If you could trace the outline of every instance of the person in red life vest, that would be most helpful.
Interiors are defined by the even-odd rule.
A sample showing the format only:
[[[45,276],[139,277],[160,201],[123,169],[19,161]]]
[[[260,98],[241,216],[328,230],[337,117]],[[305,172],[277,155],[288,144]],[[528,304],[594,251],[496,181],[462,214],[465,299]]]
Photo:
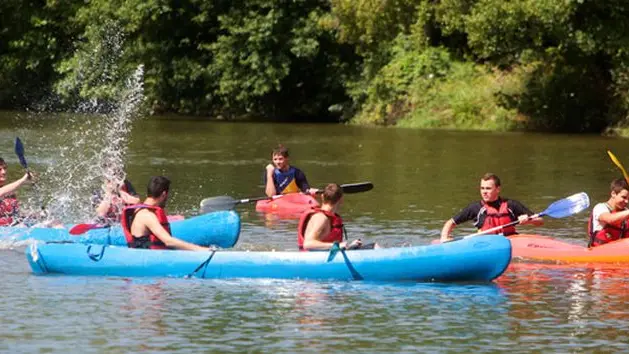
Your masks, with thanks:
[[[147,197],[143,203],[126,207],[123,211],[121,221],[123,231],[129,247],[133,248],[156,249],[176,249],[196,251],[208,251],[212,249],[206,247],[202,247],[179,239],[172,236],[170,232],[170,226],[164,210],[169,195],[170,181],[167,177],[157,176],[150,179],[147,189]]]
[[[119,222],[122,210],[126,206],[140,203],[141,200],[130,182],[125,178],[122,184],[121,184],[113,180],[107,180],[104,185],[104,193],[100,191],[93,193],[92,202],[95,207],[96,213],[96,223],[110,224]]]
[[[343,239],[346,237],[342,219],[337,212],[343,201],[343,189],[337,184],[328,184],[324,189],[322,195],[322,204],[320,208],[315,208],[304,213],[301,217],[298,226],[298,243],[299,249],[303,251],[318,250],[328,250],[332,247],[334,243],[338,243],[341,248],[350,249],[367,249],[380,248],[376,243],[363,244],[360,238],[349,243]]]
[[[10,226],[19,223],[21,219],[16,192],[24,184],[32,182],[32,172],[25,173],[23,177],[9,184],[5,184],[7,180],[7,165],[4,159],[0,158],[0,226]]]
[[[481,178],[480,185],[480,189],[481,201],[473,202],[444,224],[441,233],[441,242],[451,239],[450,235],[455,226],[470,220],[473,220],[475,226],[481,231],[486,230],[518,220],[522,224],[541,225],[544,221],[540,218],[528,218],[534,213],[517,200],[500,198],[501,184],[499,177],[491,173],[487,173]],[[506,236],[517,233],[514,226],[502,228],[494,233],[497,234],[503,234]]]
[[[289,153],[287,148],[280,144],[272,152],[272,162],[266,166],[264,178],[265,190],[266,195],[270,197],[281,194],[294,193],[300,192],[310,194],[315,194],[318,190],[309,186],[306,176],[300,169],[290,165],[289,160]]]
[[[624,238],[629,237],[629,226],[627,221],[629,218],[629,210],[626,208],[629,201],[629,186],[626,180],[622,179],[616,179],[611,182],[610,191],[610,197],[607,202],[595,204],[588,222],[589,247],[595,247],[606,243]]]

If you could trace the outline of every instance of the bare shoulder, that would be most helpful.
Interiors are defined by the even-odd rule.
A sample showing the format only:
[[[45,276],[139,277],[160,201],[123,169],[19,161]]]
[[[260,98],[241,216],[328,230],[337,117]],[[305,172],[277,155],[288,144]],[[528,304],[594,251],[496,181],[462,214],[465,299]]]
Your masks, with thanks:
[[[154,213],[147,209],[140,209],[136,214],[135,219],[137,220],[141,220],[144,222],[148,222],[153,220],[157,220],[157,216]]]

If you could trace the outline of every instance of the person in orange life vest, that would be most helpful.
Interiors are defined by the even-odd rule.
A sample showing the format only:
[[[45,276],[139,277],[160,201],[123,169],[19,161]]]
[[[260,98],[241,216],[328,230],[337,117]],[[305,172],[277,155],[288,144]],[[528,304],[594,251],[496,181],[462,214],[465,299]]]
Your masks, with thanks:
[[[544,221],[540,218],[528,218],[534,213],[517,200],[500,198],[501,184],[499,177],[491,173],[487,173],[481,178],[480,185],[480,189],[481,201],[473,202],[452,218],[447,221],[444,225],[441,232],[441,242],[451,239],[450,235],[455,226],[462,223],[470,220],[474,220],[474,225],[481,231],[512,222],[518,220],[523,224],[541,225]],[[513,226],[507,227],[495,232],[495,234],[503,234],[506,236],[518,233]]]
[[[110,224],[119,222],[122,209],[126,206],[140,203],[141,200],[130,182],[125,178],[122,184],[121,184],[113,180],[107,180],[104,185],[104,193],[99,191],[94,193],[92,198],[92,202],[95,207],[97,217],[96,219],[98,223]]]
[[[32,182],[32,172],[25,173],[23,177],[11,183],[5,185],[7,176],[7,165],[4,159],[0,158],[0,226],[9,226],[20,222],[21,219],[17,197],[15,193],[20,187],[27,183]]]
[[[157,176],[150,179],[147,189],[147,197],[143,203],[127,207],[123,210],[121,223],[129,248],[136,248],[165,249],[176,249],[196,251],[208,251],[212,249],[206,247],[202,247],[179,239],[174,237],[170,234],[170,228],[164,210],[169,195],[170,181],[167,177]]]
[[[304,173],[299,169],[289,164],[289,153],[287,148],[280,144],[272,153],[272,162],[267,165],[265,169],[264,181],[265,187],[265,192],[268,197],[281,194],[302,192],[309,194],[314,194],[319,190],[310,187]]]
[[[311,250],[329,250],[336,241],[341,248],[352,249],[371,249],[380,247],[375,243],[364,245],[360,239],[355,240],[350,243],[343,241],[344,235],[344,229],[342,219],[337,212],[343,201],[343,189],[337,184],[328,184],[324,189],[322,195],[322,204],[320,208],[316,208],[303,214],[300,219],[298,227],[298,245],[300,250],[308,251]]]
[[[626,208],[629,201],[629,186],[626,180],[622,179],[616,179],[611,182],[610,191],[610,197],[607,202],[595,204],[588,222],[589,247],[594,247],[623,238],[629,237],[629,229],[627,219],[629,219],[629,210]]]

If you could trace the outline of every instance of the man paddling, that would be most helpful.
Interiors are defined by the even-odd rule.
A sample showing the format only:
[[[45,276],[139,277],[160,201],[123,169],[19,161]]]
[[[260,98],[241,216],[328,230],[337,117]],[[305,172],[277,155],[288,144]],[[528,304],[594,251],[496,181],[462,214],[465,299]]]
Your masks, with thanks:
[[[300,192],[311,194],[315,194],[318,190],[310,187],[304,173],[299,169],[289,164],[289,153],[287,148],[280,144],[272,153],[272,162],[267,165],[265,169],[265,193],[269,198],[275,195]]]
[[[452,218],[447,221],[444,225],[441,232],[441,242],[451,239],[450,235],[453,229],[458,225],[469,220],[473,220],[476,227],[481,231],[487,230],[499,226],[518,220],[520,224],[524,224],[541,225],[544,221],[540,218],[528,218],[534,213],[517,200],[502,198],[500,197],[501,185],[500,178],[496,175],[491,173],[487,173],[481,178],[480,187],[481,201],[473,202]],[[516,234],[515,226],[509,226],[495,232],[496,234],[501,233],[506,236]]]
[[[19,208],[16,192],[20,187],[27,183],[31,182],[32,177],[31,172],[26,172],[23,177],[11,183],[5,185],[7,176],[7,164],[3,158],[0,158],[0,226],[10,226],[19,223],[21,218]]]
[[[122,213],[121,223],[129,248],[158,249],[176,249],[196,251],[209,251],[210,248],[199,246],[179,239],[172,236],[170,232],[170,226],[164,210],[169,195],[170,181],[167,177],[157,176],[150,179],[147,190],[147,197],[144,203],[126,207]]]
[[[343,201],[343,189],[337,184],[328,184],[324,189],[322,195],[322,204],[320,208],[315,208],[306,212],[301,216],[298,227],[298,246],[301,251],[320,250],[328,250],[332,247],[334,243],[338,243],[341,248],[352,249],[367,249],[380,248],[376,243],[363,244],[360,238],[349,243],[343,241],[345,231],[342,220],[337,212]]]
[[[627,221],[629,218],[629,210],[626,208],[629,201],[629,185],[625,179],[616,179],[611,182],[610,189],[610,197],[607,202],[599,203],[594,206],[588,222],[589,247],[596,247],[610,242],[629,237],[629,229]]]

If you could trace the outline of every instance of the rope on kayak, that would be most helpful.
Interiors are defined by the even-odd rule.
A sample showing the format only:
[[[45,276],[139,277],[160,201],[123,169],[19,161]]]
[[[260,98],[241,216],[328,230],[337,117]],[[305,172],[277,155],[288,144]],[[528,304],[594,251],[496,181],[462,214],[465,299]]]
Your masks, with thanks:
[[[89,245],[87,248],[87,252],[88,256],[92,261],[97,262],[101,260],[103,256],[105,251],[106,245],[103,245],[102,244],[100,253],[90,253],[90,251],[93,245]]]
[[[203,262],[191,273],[186,276],[186,278],[190,278],[196,274],[201,268],[204,268],[201,278],[205,278],[205,275],[207,267],[213,257],[216,252],[216,249],[214,249],[211,253],[209,257]]]

